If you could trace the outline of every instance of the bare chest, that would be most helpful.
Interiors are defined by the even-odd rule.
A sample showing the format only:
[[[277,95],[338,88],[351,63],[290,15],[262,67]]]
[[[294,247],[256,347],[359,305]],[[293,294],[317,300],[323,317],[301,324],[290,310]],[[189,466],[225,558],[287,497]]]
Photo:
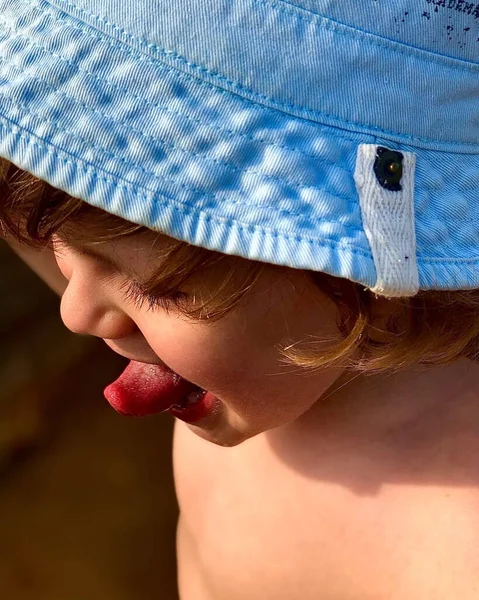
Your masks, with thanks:
[[[479,501],[470,489],[449,489],[393,483],[362,489],[351,487],[334,474],[337,463],[325,464],[322,477],[312,477],[281,458],[268,443],[266,436],[259,436],[235,448],[219,448],[197,438],[184,425],[178,425],[175,441],[175,475],[181,514],[178,536],[179,577],[182,600],[297,600],[321,599],[356,600],[415,597],[421,600],[457,597],[472,599],[479,591],[479,562],[474,549],[479,541]],[[357,470],[361,465],[352,458],[351,462]],[[318,455],[316,460],[333,460]]]

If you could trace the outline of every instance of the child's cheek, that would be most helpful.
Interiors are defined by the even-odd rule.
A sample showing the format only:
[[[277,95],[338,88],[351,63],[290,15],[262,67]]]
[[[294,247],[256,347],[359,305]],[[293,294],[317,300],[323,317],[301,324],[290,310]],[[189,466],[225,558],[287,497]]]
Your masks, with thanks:
[[[227,402],[244,404],[249,399],[254,387],[258,392],[264,384],[262,374],[273,370],[272,362],[276,359],[271,355],[273,348],[265,348],[259,339],[255,339],[249,331],[241,336],[236,327],[226,319],[222,323],[212,324],[193,324],[178,318],[161,316],[156,320],[139,324],[140,329],[156,355],[172,369],[183,377],[208,390]]]
[[[224,357],[228,349],[224,337],[219,330],[215,336],[210,330],[207,324],[194,324],[172,315],[168,316],[160,313],[150,313],[146,319],[138,319],[137,323],[146,340],[157,356],[173,370],[185,378],[207,389],[218,384],[219,377],[225,370],[229,372],[236,367],[232,364],[225,365]],[[236,358],[241,361],[241,356]]]
[[[338,375],[333,373],[297,376],[297,367],[291,372],[281,363],[277,348],[258,326],[251,327],[245,326],[246,321],[226,318],[215,324],[193,324],[173,316],[167,317],[162,313],[149,314],[148,318],[138,319],[137,324],[146,340],[156,355],[177,373],[215,395],[222,401],[228,426],[248,437],[292,421],[298,417],[312,405]]]
[[[248,329],[238,328],[236,321],[227,318],[215,324],[202,323],[194,324],[172,316],[168,318],[158,313],[158,319],[139,325],[142,332],[155,354],[173,370],[188,380],[209,391],[221,400],[228,409],[243,421],[256,420],[262,413],[262,419],[269,425],[272,407],[264,402],[272,388],[279,384],[278,378],[273,378],[263,375],[274,370],[277,359],[269,353],[273,350],[267,347]]]

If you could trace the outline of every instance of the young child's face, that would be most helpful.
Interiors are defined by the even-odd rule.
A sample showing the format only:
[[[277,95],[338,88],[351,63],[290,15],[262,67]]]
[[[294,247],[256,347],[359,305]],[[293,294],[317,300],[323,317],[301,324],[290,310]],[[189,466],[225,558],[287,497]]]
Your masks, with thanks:
[[[189,427],[199,435],[216,444],[231,446],[266,430],[286,424],[296,419],[316,402],[341,374],[338,368],[312,374],[284,363],[279,347],[286,342],[292,344],[309,340],[314,336],[337,340],[335,308],[300,271],[267,267],[254,288],[235,310],[216,322],[194,322],[173,309],[149,308],[147,301],[142,306],[131,299],[124,290],[133,281],[144,282],[157,271],[162,240],[152,244],[153,237],[143,235],[105,243],[91,247],[98,256],[83,253],[54,239],[57,264],[69,282],[61,303],[61,315],[66,326],[75,332],[101,337],[117,353],[140,362],[164,364],[187,380],[209,391],[220,400],[219,410]],[[209,282],[202,281],[201,285],[214,286],[214,272]],[[244,268],[248,268],[248,261],[243,261]]]

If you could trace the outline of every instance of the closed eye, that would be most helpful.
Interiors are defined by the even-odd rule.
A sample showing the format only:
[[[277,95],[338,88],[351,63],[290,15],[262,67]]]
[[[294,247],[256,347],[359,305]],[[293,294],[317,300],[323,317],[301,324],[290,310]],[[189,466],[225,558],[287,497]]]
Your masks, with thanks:
[[[140,309],[147,305],[149,310],[162,309],[167,311],[173,306],[177,307],[184,303],[188,296],[185,292],[180,291],[180,290],[166,294],[155,293],[147,289],[138,282],[134,281],[130,281],[125,285],[124,293],[127,300],[132,302],[137,309]]]

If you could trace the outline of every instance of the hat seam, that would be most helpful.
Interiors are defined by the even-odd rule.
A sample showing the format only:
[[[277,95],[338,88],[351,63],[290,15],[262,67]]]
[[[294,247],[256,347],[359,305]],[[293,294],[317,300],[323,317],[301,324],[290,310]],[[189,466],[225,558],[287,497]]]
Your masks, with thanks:
[[[398,41],[390,41],[378,35],[337,21],[301,7],[291,7],[277,6],[268,0],[251,0],[258,4],[263,4],[284,13],[288,13],[297,18],[319,28],[328,29],[347,37],[356,37],[369,43],[400,54],[415,55],[421,60],[429,62],[427,58],[420,54],[425,54],[434,61],[440,62],[450,68],[459,70],[474,71],[479,70],[479,64],[465,60],[449,57],[426,50],[414,47]],[[142,45],[164,54],[169,54],[183,61],[187,60],[175,52],[167,50],[151,42],[147,42],[111,21],[103,17],[78,6],[69,0],[56,0],[87,16],[98,22],[103,23],[119,33]],[[61,11],[58,7],[47,0],[41,0],[54,9]],[[303,12],[314,15],[314,18],[308,18],[299,12]],[[26,0],[30,5],[39,0]],[[190,66],[199,66],[192,63],[186,63]],[[208,72],[206,67],[199,67]],[[449,64],[452,62],[460,64]]]
[[[242,173],[248,173],[294,186],[302,190],[315,190],[324,192],[336,198],[346,201],[350,205],[358,206],[356,202],[350,197],[325,188],[311,185],[306,185],[277,177],[263,172],[250,169],[241,169],[234,164],[223,161],[218,161],[206,155],[193,152],[164,141],[160,138],[147,135],[116,120],[112,117],[89,107],[76,99],[62,92],[67,98],[73,100],[83,108],[96,114],[105,119],[120,125],[129,131],[133,131],[140,136],[180,151],[186,155],[190,155],[200,159],[205,159]],[[217,194],[212,194],[185,184],[180,184],[173,179],[169,179],[152,171],[147,170],[139,164],[118,155],[102,146],[94,144],[76,133],[56,123],[41,113],[35,112],[29,107],[8,97],[0,91],[0,97],[4,97],[16,107],[25,110],[29,116],[35,117],[57,129],[60,133],[64,133],[78,140],[86,146],[130,167],[156,179],[172,183],[190,191],[217,199]],[[255,204],[255,208],[268,208],[272,211],[292,216],[305,216],[300,213],[291,212],[268,205]],[[343,170],[352,177],[352,172],[337,163],[316,157],[319,161]],[[228,201],[228,205],[248,205],[248,203],[238,200]],[[346,225],[339,221],[327,218],[328,222]],[[49,84],[38,78],[34,79],[48,86]],[[435,187],[428,188],[424,186],[425,191],[435,190]],[[324,221],[320,216],[313,221]],[[359,228],[353,228],[352,231],[363,231]]]
[[[372,254],[354,245],[323,238],[311,238],[303,236],[296,236],[281,232],[276,232],[258,225],[244,224],[240,221],[225,217],[217,218],[204,211],[193,210],[184,206],[176,206],[180,202],[174,199],[159,200],[145,193],[141,193],[134,187],[141,187],[126,181],[120,176],[113,176],[124,182],[120,185],[114,180],[99,174],[96,170],[103,171],[103,169],[86,166],[84,160],[72,155],[78,162],[62,157],[59,153],[66,154],[63,150],[58,149],[52,144],[55,150],[49,149],[44,141],[38,140],[34,141],[32,137],[16,131],[17,125],[8,126],[0,122],[0,127],[9,132],[20,139],[24,139],[27,143],[37,147],[51,155],[65,164],[70,164],[75,168],[91,174],[94,178],[117,187],[129,190],[138,197],[156,201],[177,211],[196,215],[202,219],[220,224],[232,224],[242,230],[251,231],[258,231],[274,237],[301,242],[305,242],[312,245],[320,245],[345,249],[372,260]],[[452,264],[479,263],[479,259],[463,258],[423,257],[417,255],[418,264],[443,261]]]
[[[153,135],[148,134],[95,108],[90,106],[64,91],[55,87],[45,80],[27,73],[27,71],[14,64],[12,60],[8,62],[9,66],[13,66],[19,73],[27,75],[31,80],[39,82],[49,88],[53,93],[64,97],[88,111],[98,115],[102,118],[120,126],[129,132],[133,132],[148,141],[159,142],[166,146],[197,157],[202,158],[215,164],[231,167],[235,170],[240,172],[256,174],[273,180],[307,189],[315,189],[316,186],[308,185],[302,182],[279,178],[279,177],[251,169],[243,169],[232,162],[222,161],[200,153],[196,153],[175,145]],[[232,130],[219,129],[217,130],[228,133],[233,139],[237,135],[245,138],[253,142],[263,143],[264,145],[298,153],[302,156],[313,159],[342,170],[351,175],[351,171],[338,163],[316,155],[310,154],[290,147],[265,140],[259,140]],[[173,115],[183,117],[197,124],[206,126],[210,125],[199,119],[192,119],[187,114],[177,111],[171,111],[166,107],[151,105],[155,108],[160,108]],[[39,113],[32,113],[29,107],[16,101],[10,100],[17,105],[31,113],[43,118]],[[5,56],[0,55],[0,63],[5,62]],[[0,96],[8,98],[7,94],[0,92]],[[71,134],[88,143],[82,138],[71,132]],[[52,120],[46,119],[56,127],[58,127]],[[117,91],[123,91],[120,87]],[[66,128],[65,132],[70,133]]]
[[[173,179],[169,179],[152,171],[149,171],[140,165],[121,157],[106,149],[90,142],[79,135],[53,122],[39,113],[33,111],[22,103],[14,101],[0,91],[0,97],[6,97],[15,107],[25,110],[31,116],[41,119],[43,123],[48,123],[60,132],[76,139],[89,148],[96,150],[113,159],[156,180],[174,184],[186,190],[206,197],[224,200],[222,197],[188,185],[179,183]],[[318,186],[304,185],[261,172],[248,169],[242,170],[231,163],[221,162],[222,166],[230,166],[235,170],[241,173],[249,173],[290,185],[300,190],[314,190],[328,194],[341,200],[345,200],[349,205],[355,204],[351,197],[340,194]],[[265,208],[274,213],[283,214],[295,217],[304,217],[301,213],[290,212],[285,209],[279,209],[274,206],[268,205],[255,204],[255,208]],[[200,159],[214,160],[204,155],[189,151],[172,144],[167,144],[171,147],[182,152],[188,156],[193,156]],[[249,206],[248,202],[241,200],[228,200],[227,205],[232,206]],[[337,223],[346,228],[345,224],[335,220],[325,219],[331,223]],[[360,233],[363,229],[351,227],[351,231]],[[310,220],[315,221],[324,221],[320,216]],[[158,138],[151,138],[165,145],[168,145]],[[91,110],[83,104],[80,104],[85,110]],[[106,117],[115,123],[119,123],[111,117]],[[339,166],[334,163],[328,161],[328,165]],[[65,94],[71,101],[75,99]],[[346,168],[340,167],[347,172],[352,175]],[[103,114],[93,110],[103,117]]]
[[[421,257],[417,255],[418,262],[429,263],[440,262],[444,263],[445,262],[453,264],[479,263],[479,256],[472,258],[464,258],[430,257]]]
[[[242,169],[233,163],[217,160],[206,155],[190,151],[156,137],[147,135],[138,130],[131,128],[117,120],[98,111],[90,108],[69,95],[65,94],[67,98],[74,101],[86,110],[95,113],[108,120],[138,134],[142,137],[158,142],[164,146],[179,151],[187,156],[191,156],[229,168],[234,172],[254,175],[283,184],[290,185],[300,190],[314,190],[325,191],[342,200],[351,201],[349,196],[333,193],[314,185],[307,185],[303,183],[281,178],[264,172],[251,169]],[[101,146],[90,142],[78,134],[57,124],[40,113],[35,112],[25,105],[10,98],[4,93],[0,92],[0,97],[4,97],[17,107],[26,111],[28,115],[41,119],[43,123],[47,123],[62,133],[67,134],[83,143],[93,150],[97,150],[121,163],[139,170],[147,175],[153,176],[153,178],[176,183],[173,179],[169,180],[153,172],[147,170],[126,158],[121,157]],[[325,161],[329,165],[337,167],[351,175],[350,171],[330,161]],[[183,186],[189,190],[198,193],[203,193],[201,190],[187,186]],[[229,204],[243,204],[239,200]],[[286,212],[293,216],[302,216],[299,214]],[[34,78],[39,82],[49,84],[38,78]],[[256,205],[259,209],[262,205]],[[273,206],[271,210],[277,210]],[[216,194],[210,196],[215,198]]]
[[[189,61],[181,55],[156,47],[159,52],[168,55],[197,71],[203,71],[214,79],[221,81],[258,99],[257,101],[252,100],[230,90],[219,87],[199,77],[185,71],[181,71],[158,58],[155,62],[150,56],[150,60],[144,59],[153,66],[158,66],[158,62],[167,69],[171,69],[177,74],[189,80],[194,79],[197,83],[223,95],[233,95],[252,106],[257,110],[285,112],[289,109],[293,111],[297,110],[322,118],[326,117],[334,120],[343,127],[343,132],[350,131],[344,126],[361,127],[371,131],[370,136],[378,132],[386,136],[394,135],[402,139],[432,144],[437,144],[438,140],[398,132],[381,128],[376,125],[355,121],[351,121],[325,112],[299,105],[285,103],[258,92],[205,67]],[[135,49],[118,40],[102,37],[100,30],[96,35],[87,29],[93,27],[80,21],[76,24],[68,22],[67,27],[81,31],[87,36],[105,43],[131,57],[137,59],[138,55],[134,54]],[[479,144],[472,142],[460,142],[449,140],[440,140],[439,143],[446,144],[451,146],[476,148],[479,154]],[[40,17],[50,16],[54,21],[66,21],[65,17],[72,19],[67,13],[63,13],[64,16],[56,15],[50,12],[40,11]],[[286,113],[291,117],[327,127],[329,125],[314,120],[306,115],[301,117],[294,114]],[[125,31],[125,35],[129,35],[141,45],[149,47],[145,42]],[[55,56],[51,51],[37,43],[36,46]],[[52,9],[60,13],[61,9],[51,5],[44,0]],[[265,106],[260,100],[268,101],[273,106]],[[28,0],[28,4],[32,5],[38,0]],[[96,76],[100,80],[108,82],[104,77]],[[25,36],[16,32],[18,36],[28,40]],[[61,60],[69,61],[63,57],[57,55]],[[89,73],[79,69],[80,72]],[[438,150],[444,152],[449,150]],[[351,133],[358,133],[356,130]]]
[[[206,122],[182,112],[171,110],[168,106],[153,102],[107,79],[81,68],[78,64],[63,56],[50,50],[44,46],[32,41],[24,35],[15,31],[16,37],[24,40],[33,48],[41,49],[51,56],[64,62],[75,69],[80,73],[107,85],[124,94],[153,108],[159,109],[176,116],[182,116],[193,123],[202,125],[211,129],[247,139],[251,141],[258,142],[268,147],[282,148],[308,158],[324,160],[320,155],[312,154],[285,144],[281,144],[262,138],[257,138],[240,131],[222,127],[218,125]],[[253,110],[267,112],[285,114],[276,109],[260,104],[255,103],[241,96],[213,85],[208,82],[194,78],[198,85],[206,87],[223,95],[232,95]],[[187,73],[179,71],[164,63],[159,64],[152,59],[144,59],[153,66],[173,71],[178,78],[191,80],[192,76]],[[11,60],[7,64],[12,64],[20,72],[35,80],[43,82],[57,92],[75,100],[73,97],[69,96],[62,90],[53,86],[47,82],[30,74],[16,65]],[[336,128],[334,134],[351,143],[353,136],[357,136],[359,132],[351,132],[346,129],[341,131]],[[313,121],[308,121],[306,126],[315,128],[315,133],[318,131],[327,133],[331,126]],[[299,121],[301,125],[305,125],[299,117],[288,114],[287,117]],[[446,142],[461,145],[465,144],[478,145],[467,142]],[[0,55],[0,59],[7,63],[4,56]],[[2,24],[2,18],[0,14],[0,24]],[[336,164],[330,160],[328,164]],[[95,111],[86,106],[85,108]],[[433,141],[425,139],[422,141]]]
[[[187,156],[192,156],[231,168],[233,171],[255,175],[265,179],[276,181],[282,184],[286,184],[300,190],[316,190],[329,194],[334,197],[346,201],[349,205],[355,204],[351,197],[334,192],[325,188],[296,182],[251,169],[242,169],[231,163],[216,160],[203,154],[195,153],[152,136],[148,136],[140,131],[132,128],[99,111],[91,108],[65,93],[61,92],[67,98],[73,101],[86,110],[94,113],[105,119],[120,125],[129,131],[133,131],[143,137],[159,142],[165,146],[178,150]],[[13,100],[0,91],[0,97],[4,97],[16,107],[25,110],[29,116],[35,117],[55,128],[60,132],[68,135],[78,140],[89,148],[101,152],[102,154],[156,179],[175,184],[189,191],[216,199],[218,196],[184,184],[180,184],[173,179],[169,179],[152,171],[146,169],[140,165],[117,155],[101,146],[91,143],[80,135],[55,123],[50,119],[19,102]],[[267,208],[273,212],[299,217],[304,215],[298,213],[290,212],[284,209],[279,209],[274,206],[255,204],[255,208]],[[339,168],[352,176],[350,171],[336,163],[325,160],[326,164]],[[235,205],[250,205],[245,201],[235,200],[227,202],[230,206]],[[344,225],[341,221],[328,220],[328,222]],[[50,87],[49,84],[38,78],[34,79]],[[313,221],[322,221],[319,216]],[[362,231],[358,227],[353,231]]]
[[[84,103],[60,90],[58,90],[40,78],[32,77],[34,80],[38,81],[51,89],[56,93],[64,96],[86,110],[98,115],[103,119],[111,122],[148,140],[159,142],[163,145],[176,149],[184,154],[189,155],[227,167],[231,167],[234,171],[256,175],[263,178],[294,186],[303,190],[316,190],[324,192],[356,206],[349,196],[343,195],[318,186],[304,184],[252,169],[242,169],[233,163],[214,159],[204,154],[195,153],[165,141],[160,138],[148,135],[108,115],[88,106]],[[89,147],[99,151],[103,154],[155,178],[170,182],[179,185],[178,183],[148,170],[133,162],[119,156],[103,147],[93,144],[76,133],[58,125],[40,113],[35,113],[28,107],[7,97],[16,106],[26,110],[30,115],[35,116],[50,124],[59,131],[74,137]],[[348,175],[353,175],[348,169],[335,162],[316,156],[311,156],[320,163],[330,165],[345,171]],[[294,216],[301,216],[300,214],[270,207],[271,211]],[[196,193],[205,194],[207,193],[190,186],[181,186]],[[247,205],[241,201],[230,201],[229,205]],[[436,190],[435,186],[428,188],[424,186],[425,190]],[[346,224],[333,220],[332,223],[336,222],[344,226]],[[256,205],[257,209],[268,206]],[[15,66],[22,74],[23,70]],[[7,96],[0,92],[0,96]],[[183,117],[183,113],[176,113]],[[217,195],[209,195],[215,198]],[[321,217],[315,220],[321,221]]]
[[[165,193],[159,191],[147,193],[151,191],[140,184],[129,182],[120,175],[108,173],[108,175],[123,182],[119,184],[115,180],[105,176],[106,171],[100,167],[86,166],[86,161],[79,157],[68,153],[52,144],[40,139],[33,141],[31,136],[38,137],[30,131],[30,137],[14,130],[21,127],[13,123],[10,127],[0,122],[0,127],[33,145],[52,155],[65,164],[69,164],[90,174],[94,178],[117,187],[129,190],[140,198],[148,199],[161,204],[170,206],[174,210],[188,214],[195,214],[204,219],[222,224],[232,224],[241,229],[262,232],[269,235],[289,240],[303,241],[313,245],[317,244],[332,247],[347,247],[352,252],[370,258],[371,254],[350,242],[343,240],[339,242],[325,237],[317,238],[290,235],[284,232],[279,232],[257,225],[247,224],[239,220],[226,217],[216,217],[204,210],[196,210],[177,199],[167,197]],[[73,157],[77,162],[60,156],[62,154]],[[166,200],[160,200],[157,196],[163,196]],[[48,145],[52,146],[55,150],[48,149]],[[142,194],[136,188],[143,190]],[[102,171],[101,175],[96,171]],[[324,219],[325,224],[329,221]],[[9,120],[4,115],[4,119]]]
[[[404,42],[396,40],[389,40],[376,33],[366,31],[355,26],[349,25],[300,6],[292,5],[284,0],[250,0],[258,4],[263,4],[269,6],[273,9],[283,13],[287,13],[296,18],[315,25],[314,20],[322,20],[318,27],[328,30],[331,30],[340,35],[357,38],[390,51],[402,54],[413,56],[421,60],[435,62],[439,62],[453,69],[471,71],[479,71],[479,63],[468,60],[448,56],[425,49],[410,45]],[[303,12],[314,16],[313,18],[309,18],[302,14]],[[430,58],[420,55],[424,53]],[[452,62],[458,62],[459,64],[449,64]]]

